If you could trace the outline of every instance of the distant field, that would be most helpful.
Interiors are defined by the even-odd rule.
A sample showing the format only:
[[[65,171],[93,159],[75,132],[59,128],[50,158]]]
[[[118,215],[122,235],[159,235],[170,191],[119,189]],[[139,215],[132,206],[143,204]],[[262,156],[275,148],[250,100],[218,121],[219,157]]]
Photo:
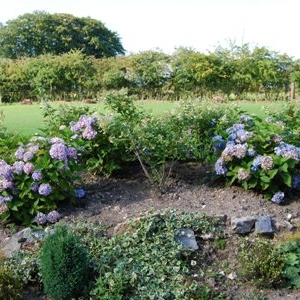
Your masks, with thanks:
[[[11,105],[0,105],[0,111],[3,112],[5,117],[4,122],[4,126],[10,131],[15,132],[13,131],[19,132],[25,135],[32,135],[39,132],[44,126],[43,121],[42,111],[39,104],[27,105],[13,104]],[[283,102],[235,102],[231,105],[237,105],[249,113],[258,115],[262,117],[265,115],[265,109],[276,111],[281,109],[284,104]],[[138,105],[145,110],[154,114],[159,114],[173,109],[178,106],[178,102],[160,101],[139,101]],[[99,103],[90,107],[99,112],[105,112],[105,108],[103,103]],[[75,103],[71,105],[83,105],[81,104]],[[58,106],[60,104],[54,104]]]

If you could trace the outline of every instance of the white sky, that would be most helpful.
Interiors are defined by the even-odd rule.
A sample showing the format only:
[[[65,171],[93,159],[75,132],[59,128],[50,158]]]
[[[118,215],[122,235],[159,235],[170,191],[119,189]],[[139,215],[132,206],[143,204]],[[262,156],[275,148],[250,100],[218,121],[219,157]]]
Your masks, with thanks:
[[[0,0],[0,22],[4,23],[10,19],[14,19],[25,13],[31,13],[37,10],[52,13],[68,13],[78,17],[90,17],[102,21],[108,29],[117,32],[125,49],[129,53],[136,53],[140,51],[159,49],[166,53],[172,53],[178,46],[190,47],[201,52],[212,50],[218,45],[227,47],[230,40],[239,45],[247,43],[253,46],[265,46],[269,49],[290,55],[295,58],[300,58],[299,25],[299,16],[300,0],[295,0]]]

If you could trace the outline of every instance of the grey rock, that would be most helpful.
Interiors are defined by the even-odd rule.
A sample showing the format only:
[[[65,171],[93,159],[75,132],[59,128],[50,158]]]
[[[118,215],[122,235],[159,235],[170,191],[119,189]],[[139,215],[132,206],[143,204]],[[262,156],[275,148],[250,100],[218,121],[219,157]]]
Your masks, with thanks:
[[[247,216],[247,217],[236,218],[236,217],[231,218],[231,223],[233,231],[238,234],[246,234],[250,233],[253,229],[256,221],[256,217],[251,216]]]
[[[274,234],[274,230],[272,224],[272,220],[270,216],[259,216],[256,218],[255,227],[255,233],[257,234],[270,235]]]
[[[181,228],[175,235],[175,241],[182,244],[182,245],[184,249],[188,249],[194,251],[199,249],[199,247],[196,241],[194,231],[191,229],[185,228]]]
[[[32,233],[32,229],[28,228],[26,228],[14,234],[9,238],[8,238],[2,242],[1,247],[2,252],[5,257],[11,257],[13,254],[15,252],[19,250],[20,250],[22,243],[21,241],[26,241],[30,238]]]

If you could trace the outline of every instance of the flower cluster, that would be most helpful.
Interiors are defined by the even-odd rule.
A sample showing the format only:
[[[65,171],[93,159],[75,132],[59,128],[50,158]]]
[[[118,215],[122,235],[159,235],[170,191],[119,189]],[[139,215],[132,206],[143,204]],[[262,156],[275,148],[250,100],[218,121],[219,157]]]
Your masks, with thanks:
[[[278,146],[276,148],[275,146],[274,152],[279,156],[290,158],[295,160],[298,161],[300,160],[300,148],[290,144],[284,142],[280,142]]]
[[[239,123],[240,124],[235,124],[231,127],[226,130],[226,132],[228,135],[228,141],[226,142],[223,137],[218,135],[213,137],[214,150],[216,154],[219,150],[223,150],[220,157],[215,164],[215,171],[217,175],[225,175],[228,170],[226,166],[227,163],[231,162],[235,159],[242,159],[247,156],[255,156],[255,151],[252,147],[248,147],[247,141],[254,135],[253,132],[247,131],[245,128],[245,124]],[[246,122],[252,120],[252,118],[245,115],[244,114],[241,118],[242,121]]]
[[[70,125],[70,130],[76,134],[72,137],[72,139],[76,139],[80,137],[81,137],[86,140],[91,140],[95,138],[97,134],[97,132],[94,127],[96,126],[96,122],[98,121],[98,116],[95,114],[91,116],[82,115],[77,122],[71,122]]]
[[[25,224],[30,224],[37,211],[48,211],[57,207],[56,203],[69,197],[74,196],[74,182],[77,177],[75,170],[78,170],[77,155],[77,150],[73,147],[69,147],[63,139],[58,137],[51,138],[47,138],[35,136],[29,143],[18,147],[14,154],[15,160],[10,164],[4,160],[0,160],[0,215],[2,219],[12,218],[17,219]],[[43,224],[43,217],[41,213],[36,216],[39,224]],[[48,223],[55,219],[55,213],[48,216]]]
[[[47,223],[52,223],[52,224],[57,222],[60,218],[61,217],[59,213],[55,210],[53,211],[52,211],[47,214],[41,213],[43,212],[38,212],[35,218],[34,217],[34,222],[39,225],[43,225]]]
[[[72,147],[67,147],[63,139],[57,137],[50,139],[50,141],[51,146],[49,152],[49,154],[52,159],[58,160],[64,162],[64,163],[67,168],[68,163],[68,159],[77,159],[78,156],[76,148]]]
[[[266,197],[273,202],[278,204],[282,203],[285,195],[284,191],[290,188],[300,188],[300,176],[298,168],[300,160],[300,148],[288,143],[284,142],[279,129],[285,126],[282,122],[277,122],[273,119],[269,118],[264,122],[257,119],[258,124],[251,118],[243,114],[240,118],[242,123],[235,124],[226,130],[226,138],[222,136],[218,135],[213,138],[214,152],[220,154],[215,163],[215,175],[226,176],[226,180],[231,184],[235,182],[240,183],[245,189],[252,188],[259,189],[265,192]],[[245,129],[251,127],[251,132]]]

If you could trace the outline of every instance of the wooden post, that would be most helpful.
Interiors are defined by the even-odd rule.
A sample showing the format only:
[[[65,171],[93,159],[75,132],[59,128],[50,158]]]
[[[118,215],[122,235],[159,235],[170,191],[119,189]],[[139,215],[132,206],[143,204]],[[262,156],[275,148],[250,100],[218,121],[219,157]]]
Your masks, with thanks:
[[[293,101],[295,98],[295,84],[293,81],[290,85],[290,97]]]

